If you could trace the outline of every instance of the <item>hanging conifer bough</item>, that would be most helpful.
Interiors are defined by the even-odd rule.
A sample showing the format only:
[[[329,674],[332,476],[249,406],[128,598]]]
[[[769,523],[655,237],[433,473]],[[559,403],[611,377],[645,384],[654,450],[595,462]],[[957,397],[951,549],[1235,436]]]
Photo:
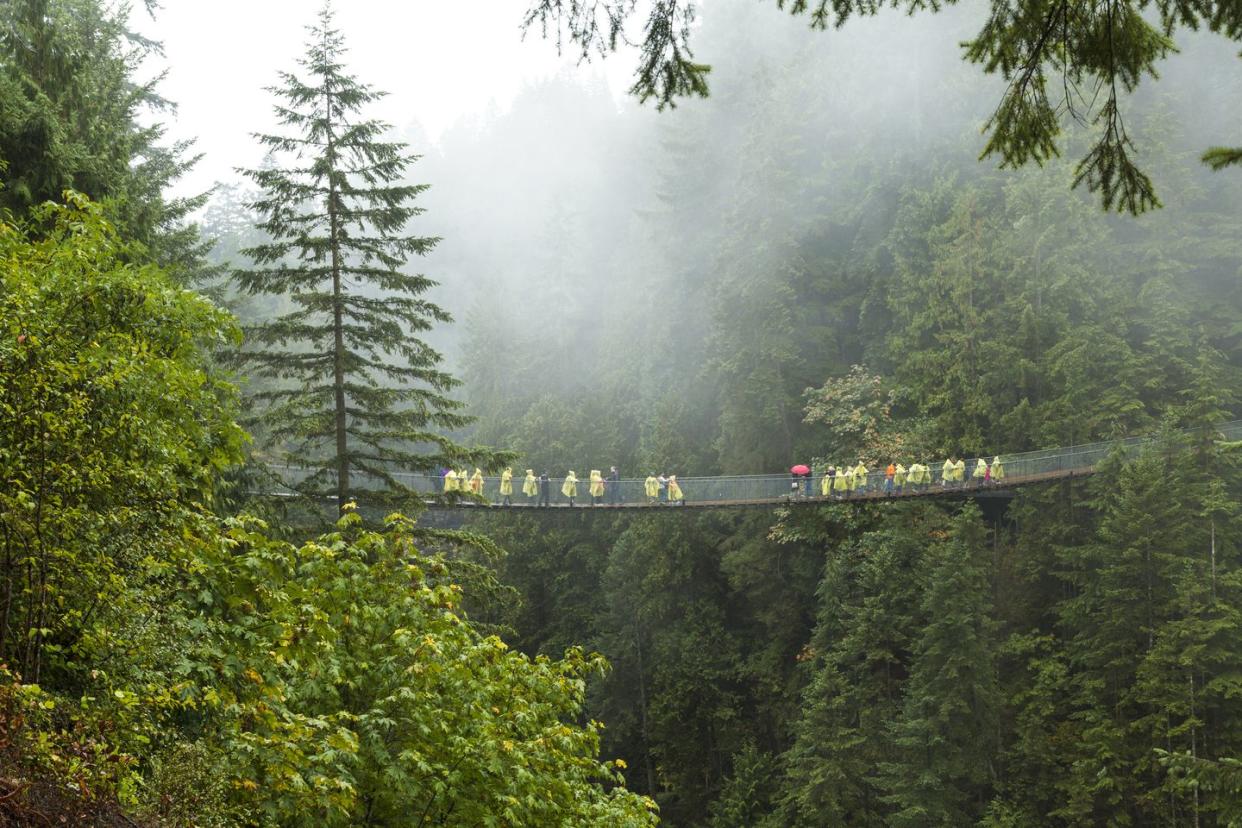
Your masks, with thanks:
[[[1136,162],[1138,150],[1124,123],[1122,103],[1144,78],[1157,78],[1158,64],[1177,50],[1172,36],[1178,31],[1206,29],[1236,42],[1242,40],[1242,2],[1198,0],[989,0],[986,20],[974,39],[962,43],[965,59],[1004,79],[1007,88],[984,128],[987,138],[981,157],[999,157],[1001,168],[1018,168],[1032,162],[1041,165],[1058,156],[1064,119],[1093,126],[1090,149],[1077,165],[1074,182],[1098,194],[1103,208],[1136,215],[1161,206],[1152,181]],[[632,93],[643,102],[654,99],[659,109],[675,105],[679,97],[707,97],[709,65],[695,62],[691,48],[696,12],[703,0],[655,0],[645,5],[647,13]],[[625,27],[641,8],[634,0],[529,0],[522,25],[577,49],[582,60],[604,56],[631,42]],[[912,15],[956,5],[958,0],[774,0],[777,9],[808,18],[812,29],[840,28],[853,18],[874,16],[891,7]],[[1212,147],[1201,158],[1213,169],[1242,164],[1242,147]]]
[[[406,144],[382,140],[390,125],[360,115],[364,107],[384,96],[346,72],[341,61],[346,49],[327,3],[310,31],[306,56],[299,60],[307,78],[281,72],[281,85],[268,89],[281,100],[274,108],[288,135],[256,134],[276,163],[242,172],[259,186],[261,197],[251,204],[269,241],[243,251],[256,265],[233,276],[246,293],[286,296],[292,310],[247,331],[247,345],[239,357],[250,370],[269,444],[315,470],[300,487],[306,494],[334,494],[342,506],[364,489],[386,488],[391,492],[408,491],[391,474],[395,471],[426,471],[463,462],[490,467],[500,459],[488,449],[462,447],[442,433],[471,423],[460,403],[446,396],[459,382],[439,367],[441,356],[417,335],[452,317],[422,296],[435,282],[403,271],[410,256],[428,253],[440,239],[405,234],[408,221],[423,211],[412,202],[428,186],[403,183],[403,173],[418,156],[407,154]]]

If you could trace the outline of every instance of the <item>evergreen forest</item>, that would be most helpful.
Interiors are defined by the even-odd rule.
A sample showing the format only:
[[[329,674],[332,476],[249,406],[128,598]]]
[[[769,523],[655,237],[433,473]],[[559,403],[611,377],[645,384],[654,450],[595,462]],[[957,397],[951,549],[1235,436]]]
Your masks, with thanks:
[[[518,2],[511,36],[587,57],[430,136],[415,110],[393,125],[376,114],[390,92],[443,79],[357,72],[343,4],[302,8],[298,59],[253,85],[275,120],[225,127],[252,136],[254,159],[200,194],[180,184],[205,159],[170,129],[178,117],[152,65],[179,57],[140,30],[164,11],[97,0],[7,0],[0,16],[0,826],[678,826],[682,828],[817,828],[821,826],[1242,826],[1242,447],[1221,426],[1242,417],[1242,158],[1242,14],[1233,3],[1066,3]],[[1140,436],[1139,450],[1111,452],[1090,474],[1015,487],[998,496],[895,498],[738,508],[592,508],[587,471],[616,467],[621,478],[787,475],[791,467],[1005,455]],[[454,483],[431,495],[410,486],[411,474],[496,477],[509,468],[518,508]],[[582,479],[579,508],[529,508],[525,470]],[[629,38],[640,58],[630,96],[605,73]],[[1031,30],[1042,19],[1066,34],[1052,54]],[[1040,107],[1061,83],[1074,105]]]

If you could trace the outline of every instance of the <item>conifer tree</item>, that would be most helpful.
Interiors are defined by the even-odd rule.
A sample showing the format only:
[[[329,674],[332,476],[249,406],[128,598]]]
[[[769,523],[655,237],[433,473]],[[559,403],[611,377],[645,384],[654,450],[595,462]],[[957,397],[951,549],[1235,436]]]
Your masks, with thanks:
[[[300,486],[306,493],[334,492],[342,506],[355,491],[359,475],[401,490],[391,471],[428,471],[456,461],[488,465],[497,459],[490,451],[464,448],[441,433],[470,423],[460,404],[445,395],[459,382],[439,367],[440,355],[416,335],[451,319],[448,313],[422,296],[435,282],[403,271],[409,257],[428,253],[439,239],[406,234],[407,221],[423,212],[413,201],[428,185],[403,183],[403,173],[417,157],[407,153],[406,144],[383,140],[389,125],[362,115],[362,110],[385,94],[358,81],[341,63],[346,47],[327,3],[311,28],[306,55],[298,61],[306,74],[280,73],[281,85],[270,89],[280,101],[275,108],[286,133],[255,136],[281,163],[244,171],[262,195],[250,205],[260,217],[257,226],[270,240],[243,251],[255,261],[255,268],[234,274],[239,287],[251,294],[288,294],[294,309],[248,330],[249,347],[240,356],[258,377],[272,381],[254,396],[267,407],[261,416],[274,444],[288,449],[313,472]]]
[[[0,161],[0,207],[20,217],[47,201],[61,202],[63,191],[73,189],[104,205],[110,221],[126,240],[139,242],[144,250],[133,249],[129,256],[155,263],[184,285],[210,276],[205,260],[209,246],[188,218],[205,203],[207,193],[177,198],[166,193],[198,160],[190,141],[168,142],[164,125],[153,121],[173,109],[173,104],[158,93],[160,77],[146,81],[149,57],[160,55],[161,45],[133,32],[128,23],[128,9],[98,0],[12,0],[0,4]],[[152,15],[156,4],[145,3]]]
[[[902,713],[890,728],[899,760],[883,767],[889,794],[885,799],[895,808],[887,823],[894,826],[963,825],[976,823],[993,779],[991,770],[996,755],[995,732],[1000,698],[996,680],[994,626],[991,620],[990,586],[983,560],[983,525],[978,511],[971,505],[958,517],[955,536],[944,544],[935,544],[929,554],[929,581],[921,609],[929,621],[915,645]]]

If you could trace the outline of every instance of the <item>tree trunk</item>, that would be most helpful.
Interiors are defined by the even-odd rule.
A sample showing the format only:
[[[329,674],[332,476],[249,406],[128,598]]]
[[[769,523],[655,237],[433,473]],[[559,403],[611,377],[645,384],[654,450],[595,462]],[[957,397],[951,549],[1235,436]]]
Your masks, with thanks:
[[[639,687],[640,721],[641,734],[643,742],[644,768],[646,778],[648,795],[654,797],[656,791],[654,769],[652,765],[647,717],[647,703],[642,652],[641,632],[636,624],[634,631],[634,637],[637,660],[637,667]]]
[[[342,286],[339,235],[339,222],[335,174],[334,141],[332,127],[332,99],[330,87],[325,85],[325,119],[328,123],[326,152],[328,159],[328,191],[327,207],[330,229],[329,240],[333,289],[333,382],[335,398],[335,425],[337,482],[336,489],[338,512],[343,514],[350,492],[350,470],[346,426],[346,401],[345,397]]]

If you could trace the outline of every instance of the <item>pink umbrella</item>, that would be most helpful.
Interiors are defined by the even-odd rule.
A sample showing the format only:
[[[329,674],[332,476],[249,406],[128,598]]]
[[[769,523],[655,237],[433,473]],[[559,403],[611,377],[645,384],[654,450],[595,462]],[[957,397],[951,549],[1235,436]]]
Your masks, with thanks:
[[[790,472],[797,475],[804,475],[810,473],[810,468],[802,463],[791,467]]]

